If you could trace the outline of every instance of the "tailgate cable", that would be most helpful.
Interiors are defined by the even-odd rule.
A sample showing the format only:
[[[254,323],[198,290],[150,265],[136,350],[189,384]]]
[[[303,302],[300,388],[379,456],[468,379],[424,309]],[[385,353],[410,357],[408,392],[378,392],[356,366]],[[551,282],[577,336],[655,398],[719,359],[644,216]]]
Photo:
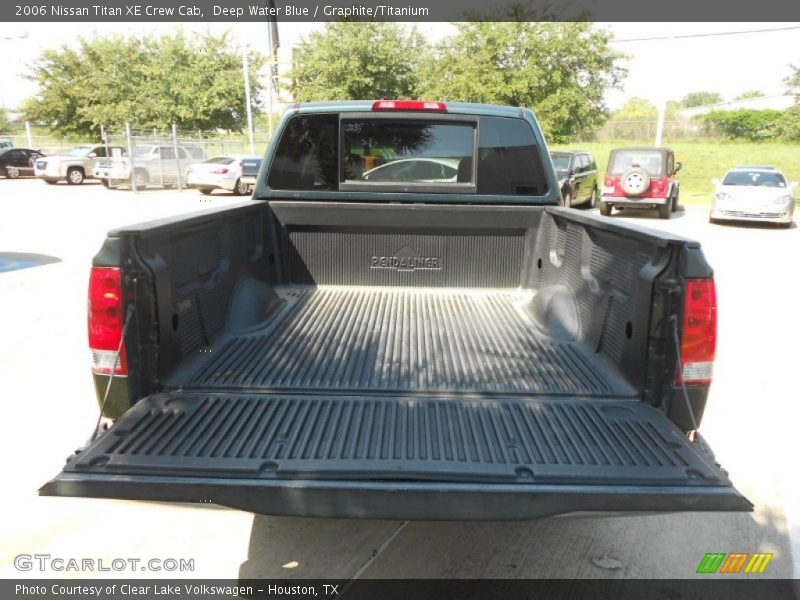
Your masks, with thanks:
[[[680,385],[682,392],[681,397],[683,398],[688,414],[690,418],[693,432],[697,431],[698,427],[694,412],[689,398],[688,392],[682,376],[680,379]],[[681,351],[681,344],[678,329],[677,319],[674,314],[670,317],[673,327],[673,339],[675,343],[678,373],[680,373],[682,368]],[[690,439],[694,440],[692,435],[690,433]]]
[[[91,439],[92,443],[96,439],[99,432],[104,412],[114,377],[119,361],[129,324],[134,311],[134,305],[129,303],[125,316],[119,344],[104,395],[99,414]]]

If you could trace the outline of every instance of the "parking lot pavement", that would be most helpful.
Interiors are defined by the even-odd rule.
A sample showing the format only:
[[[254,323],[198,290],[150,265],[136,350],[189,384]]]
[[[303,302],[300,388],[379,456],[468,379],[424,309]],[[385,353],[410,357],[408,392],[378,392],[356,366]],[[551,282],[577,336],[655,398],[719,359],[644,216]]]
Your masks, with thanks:
[[[757,507],[753,514],[684,514],[601,519],[563,518],[498,523],[359,521],[265,517],[219,508],[103,500],[39,498],[35,489],[59,471],[67,454],[89,436],[97,415],[85,346],[85,296],[89,264],[108,228],[239,200],[231,196],[200,197],[196,192],[154,191],[137,194],[106,190],[97,184],[48,186],[37,180],[0,181],[0,390],[4,405],[0,441],[7,484],[0,502],[0,577],[15,577],[14,557],[20,553],[109,560],[118,557],[194,559],[195,570],[182,575],[208,577],[556,577],[691,577],[705,552],[774,552],[765,576],[786,577],[800,574],[791,554],[792,528],[798,541],[797,512],[800,502],[796,481],[797,434],[796,345],[800,329],[794,306],[800,286],[795,260],[800,254],[800,230],[708,225],[705,210],[691,208],[668,222],[630,211],[612,218],[670,230],[700,240],[716,273],[719,302],[719,346],[714,385],[702,431],[739,488]],[[30,572],[24,576],[55,576],[63,574]],[[16,271],[1,271],[15,260]],[[136,572],[140,577],[164,573]]]

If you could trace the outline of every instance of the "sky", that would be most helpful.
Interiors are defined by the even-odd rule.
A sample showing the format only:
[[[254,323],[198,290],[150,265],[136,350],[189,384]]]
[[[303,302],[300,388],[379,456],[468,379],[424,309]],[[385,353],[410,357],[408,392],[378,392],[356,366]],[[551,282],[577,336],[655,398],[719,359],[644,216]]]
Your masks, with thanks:
[[[596,25],[611,31],[615,39],[614,47],[629,56],[622,63],[629,71],[622,90],[611,90],[605,95],[609,108],[618,108],[631,96],[642,96],[655,102],[671,99],[678,100],[689,92],[703,90],[719,92],[727,100],[745,91],[757,89],[769,96],[784,94],[783,80],[790,72],[789,64],[800,65],[800,23],[600,23]],[[266,52],[266,23],[204,23],[200,24],[160,23],[145,24],[107,23],[92,23],[69,25],[46,23],[14,24],[0,23],[0,54],[3,58],[3,67],[0,71],[0,106],[15,108],[22,99],[35,93],[36,87],[23,76],[43,49],[75,44],[78,36],[90,37],[96,33],[141,33],[144,26],[154,33],[168,32],[182,27],[189,32],[209,31],[216,33],[230,31],[234,40]],[[322,29],[322,24],[294,23],[279,23],[281,47],[291,48],[313,29]],[[447,23],[418,23],[417,28],[432,41],[453,31]],[[790,30],[679,39],[684,35],[721,33],[793,27],[799,28]],[[671,40],[648,41],[623,41],[666,36],[675,36]]]

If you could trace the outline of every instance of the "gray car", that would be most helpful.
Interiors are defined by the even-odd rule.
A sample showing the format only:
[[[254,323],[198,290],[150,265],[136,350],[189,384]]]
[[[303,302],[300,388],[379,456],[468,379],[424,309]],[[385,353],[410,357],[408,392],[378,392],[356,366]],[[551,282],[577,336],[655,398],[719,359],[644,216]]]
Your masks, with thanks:
[[[788,182],[782,173],[772,166],[741,166],[729,170],[722,180],[712,179],[712,183],[716,186],[709,218],[709,222],[733,221],[770,222],[775,223],[788,228],[792,223],[795,205],[794,191],[797,187],[797,182]]]

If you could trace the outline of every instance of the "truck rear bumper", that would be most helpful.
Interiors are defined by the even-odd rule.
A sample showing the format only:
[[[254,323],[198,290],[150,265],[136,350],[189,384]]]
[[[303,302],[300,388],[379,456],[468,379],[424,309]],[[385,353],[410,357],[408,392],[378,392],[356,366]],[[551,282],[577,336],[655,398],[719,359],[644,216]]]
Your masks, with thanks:
[[[480,484],[416,482],[334,481],[318,480],[258,481],[243,479],[74,474],[65,472],[42,488],[39,495],[90,497],[217,504],[256,513],[285,516],[427,520],[520,520],[582,512],[597,512],[599,517],[609,513],[641,513],[691,511],[752,511],[753,506],[732,487],[631,486]]]

